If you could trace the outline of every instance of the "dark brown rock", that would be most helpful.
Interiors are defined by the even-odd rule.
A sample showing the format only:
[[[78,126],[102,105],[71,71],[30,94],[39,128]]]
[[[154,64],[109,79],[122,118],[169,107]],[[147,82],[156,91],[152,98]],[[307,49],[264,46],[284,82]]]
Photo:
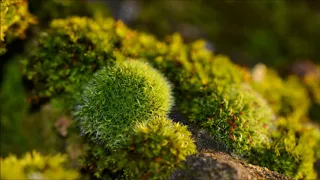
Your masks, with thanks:
[[[214,137],[210,136],[208,132],[203,129],[198,127],[191,123],[182,115],[175,109],[170,116],[174,121],[179,122],[188,126],[188,128],[192,133],[199,153],[195,155],[188,157],[184,168],[182,168],[173,173],[169,180],[241,180],[270,179],[289,180],[293,178],[282,175],[276,172],[270,170],[266,168],[252,165],[245,162],[239,159],[235,156],[231,156],[231,151],[227,149],[225,145],[216,141]]]
[[[170,180],[239,180],[237,179],[246,180],[265,179],[290,180],[291,178],[269,170],[265,168],[248,164],[229,155],[225,153],[219,152],[204,152],[193,156],[188,157],[186,163],[186,167],[177,171],[171,176]]]

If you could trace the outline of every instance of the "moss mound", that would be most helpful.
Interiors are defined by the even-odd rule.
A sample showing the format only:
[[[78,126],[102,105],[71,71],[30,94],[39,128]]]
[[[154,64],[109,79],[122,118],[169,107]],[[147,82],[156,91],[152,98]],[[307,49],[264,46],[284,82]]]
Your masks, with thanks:
[[[121,141],[127,139],[127,132],[131,129],[133,124],[137,122],[147,121],[151,119],[155,116],[166,116],[172,105],[172,99],[170,86],[164,77],[157,71],[148,65],[138,61],[128,61],[108,68],[103,69],[96,73],[87,85],[79,102],[73,113],[74,117],[78,122],[82,132],[88,136],[95,142],[104,143],[111,148],[118,146]]]
[[[183,126],[178,123],[174,123],[170,120],[163,117],[158,117],[148,122],[139,123],[133,128],[133,132],[124,146],[118,151],[111,155],[111,157],[117,164],[117,168],[124,169],[127,179],[155,179],[168,178],[173,171],[174,170],[182,165],[180,163],[186,159],[186,157],[196,152],[196,148],[191,137],[191,133],[188,131],[186,126]]]
[[[235,86],[230,86],[222,91],[218,89],[209,93],[203,97],[193,99],[190,103],[189,108],[184,109],[186,113],[189,114],[190,120],[202,127],[206,128],[215,139],[220,142],[225,144],[230,150],[242,156],[250,154],[250,150],[257,147],[266,146],[271,142],[269,136],[271,125],[271,120],[274,119],[272,110],[269,107],[266,101],[257,93],[248,86],[244,85],[240,85],[239,87]],[[222,83],[221,85],[217,87],[223,87]]]

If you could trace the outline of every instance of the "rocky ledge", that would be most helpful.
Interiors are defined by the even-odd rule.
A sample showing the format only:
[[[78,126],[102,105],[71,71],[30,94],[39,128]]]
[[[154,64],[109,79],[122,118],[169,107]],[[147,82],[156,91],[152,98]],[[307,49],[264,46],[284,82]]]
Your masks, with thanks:
[[[183,124],[187,125],[192,134],[198,149],[198,154],[188,157],[185,164],[184,168],[177,170],[170,178],[170,180],[240,180],[238,179],[244,180],[267,179],[291,180],[292,178],[270,170],[264,167],[261,167],[249,164],[239,159],[235,156],[229,155],[232,154],[223,144],[217,143],[218,142],[204,130],[190,124],[186,118],[182,116],[179,112],[174,110],[171,116],[174,120]]]
[[[170,180],[182,180],[180,179],[189,180],[236,180],[240,179],[245,180],[266,179],[270,179],[289,180],[293,178],[291,178],[269,170],[265,168],[248,164],[225,153],[221,152],[203,152],[196,155],[188,157],[186,163],[186,167],[183,169],[177,171],[171,176]]]

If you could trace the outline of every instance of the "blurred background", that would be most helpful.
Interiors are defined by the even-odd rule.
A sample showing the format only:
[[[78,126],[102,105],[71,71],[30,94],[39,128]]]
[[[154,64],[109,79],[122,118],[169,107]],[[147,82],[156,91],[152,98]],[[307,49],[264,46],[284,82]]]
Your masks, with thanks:
[[[162,39],[166,36],[175,32],[179,32],[186,42],[202,39],[206,40],[209,49],[216,53],[227,54],[235,62],[242,65],[251,66],[259,62],[278,68],[285,67],[290,63],[297,61],[301,61],[320,62],[320,53],[319,49],[320,45],[320,1],[307,0],[301,1],[271,0],[242,0],[238,1],[232,0],[219,1],[199,0],[117,0],[82,0],[78,1],[66,0],[30,0],[29,4],[31,12],[41,18],[48,20],[55,17],[64,17],[71,14],[79,15],[79,11],[83,15],[91,11],[105,15],[112,16],[116,19],[120,19],[133,29],[151,33]],[[91,5],[81,6],[81,3],[86,4],[88,1]],[[60,11],[54,11],[55,6]],[[99,3],[99,11],[97,8]]]
[[[265,63],[266,65],[278,67],[284,66],[288,63],[297,60],[310,60],[314,62],[319,62],[320,52],[317,47],[320,47],[320,5],[319,1],[296,1],[274,0],[268,1],[264,0],[230,1],[214,1],[196,0],[192,1],[176,0],[158,1],[154,0],[142,1],[104,1],[111,13],[116,19],[120,19],[135,29],[146,31],[154,34],[161,38],[168,34],[175,32],[180,32],[187,42],[202,38],[208,41],[208,45],[214,52],[226,54],[230,56],[232,60],[238,63],[251,66],[259,62]]]

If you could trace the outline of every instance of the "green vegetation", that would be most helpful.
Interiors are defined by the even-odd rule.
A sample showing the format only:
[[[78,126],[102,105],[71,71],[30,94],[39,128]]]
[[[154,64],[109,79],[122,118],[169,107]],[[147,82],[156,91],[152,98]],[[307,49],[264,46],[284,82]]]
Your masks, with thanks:
[[[6,66],[0,92],[1,109],[1,156],[6,157],[10,152],[19,155],[34,148],[40,153],[67,152],[70,159],[69,165],[82,168],[83,172],[81,178],[92,175],[96,178],[127,179],[166,179],[178,168],[182,167],[183,162],[188,156],[196,153],[196,147],[188,128],[193,128],[207,131],[217,143],[224,145],[230,153],[249,162],[290,176],[297,179],[316,179],[314,164],[320,157],[320,126],[310,120],[318,119],[319,96],[319,70],[302,76],[278,74],[276,70],[261,64],[251,70],[233,63],[229,57],[211,52],[206,41],[201,39],[187,44],[179,33],[166,36],[163,41],[148,33],[132,30],[122,22],[105,16],[104,11],[93,12],[94,5],[81,10],[86,4],[84,1],[78,4],[74,1],[66,2],[58,0],[32,2],[32,10],[39,18],[40,22],[25,41],[23,54],[17,57],[8,57],[9,62]],[[55,177],[74,179],[79,177],[77,173],[63,169],[61,163],[66,161],[67,157],[57,156],[39,156],[36,152],[25,156],[21,161],[10,155],[1,161],[4,179],[12,172],[19,178],[51,178],[54,169]],[[27,10],[26,1],[1,1],[1,17],[5,18],[1,33],[1,52],[3,53],[5,44],[18,37],[22,37],[29,25],[35,22],[33,17]],[[264,55],[273,60],[281,59],[273,34],[260,28],[240,33],[250,43],[245,46],[252,50],[251,56],[245,53],[238,57],[260,58]],[[308,50],[296,45],[304,45],[305,41],[291,34],[289,30],[281,29],[276,20],[272,21],[277,31],[273,32],[281,39],[294,36],[289,43],[281,42],[279,46],[288,51],[284,55],[289,57],[306,53]],[[174,105],[175,110],[183,115],[190,127],[171,121],[169,114]],[[287,7],[286,3],[271,3],[269,8],[279,13]],[[268,9],[265,4],[252,4],[262,12]],[[224,33],[219,29],[215,29],[213,38],[225,38],[216,35]],[[219,7],[234,7],[234,3],[221,3]],[[229,41],[220,46],[225,50],[230,46]],[[301,11],[294,9],[298,14],[305,11],[304,5]],[[71,15],[85,15],[89,17],[69,16]],[[80,157],[81,163],[73,163]],[[310,48],[312,56],[317,53]],[[63,6],[61,14],[56,12]],[[44,19],[53,20],[47,24]],[[243,39],[235,38],[232,42]],[[31,107],[29,112],[27,102]],[[228,26],[224,22],[222,27]]]
[[[51,97],[64,92],[71,94],[76,89],[89,78],[90,75],[102,66],[114,63],[114,59],[109,56],[112,55],[112,50],[114,38],[113,34],[110,31],[113,26],[114,21],[111,19],[104,19],[100,21],[96,21],[86,18],[74,17],[70,17],[66,19],[57,19],[52,22],[48,31],[42,33],[27,45],[27,53],[22,62],[24,66],[23,71],[25,76],[34,83],[33,97]]]
[[[151,121],[136,124],[129,139],[120,150],[111,155],[110,159],[115,162],[118,169],[124,169],[125,176],[129,179],[167,179],[175,169],[181,166],[181,162],[185,160],[187,156],[194,154],[196,152],[196,148],[191,138],[191,133],[188,131],[186,126],[183,126],[178,123],[172,123],[172,121],[162,117],[157,117]]]
[[[274,111],[277,115],[285,117],[294,116],[299,119],[300,118],[307,113],[308,109],[310,106],[310,100],[308,96],[308,93],[306,89],[301,83],[297,77],[293,76],[288,77],[287,80],[284,80],[279,77],[275,71],[268,69],[267,70],[265,66],[261,65],[256,67],[253,71],[253,76],[254,80],[253,83],[253,87],[267,100]]]
[[[26,38],[26,34],[25,36],[26,31],[30,25],[31,24],[35,24],[36,22],[36,18],[28,12],[28,5],[27,1],[23,0],[1,0],[0,5],[0,11],[1,9],[0,16],[0,25],[0,55],[5,53],[7,51],[5,47],[9,43],[18,38]]]
[[[165,116],[169,111],[172,105],[171,91],[170,86],[164,77],[158,72],[146,64],[138,61],[129,61],[98,71],[86,86],[82,96],[79,98],[79,102],[75,108],[73,115],[77,121],[81,129],[82,133],[86,135],[95,142],[102,143],[107,147],[112,149],[118,146],[122,141],[127,140],[127,136],[133,125],[137,122],[149,121],[155,116]]]
[[[159,42],[152,36],[132,31],[119,22],[116,31],[121,40],[122,47],[121,51],[128,56],[146,58],[165,74],[174,85],[175,95],[178,103],[177,106],[184,114],[188,116],[190,121],[194,122],[200,126],[206,128],[219,141],[225,144],[231,150],[239,154],[249,153],[251,146],[255,146],[264,141],[268,141],[267,134],[273,114],[271,110],[261,96],[251,89],[246,82],[250,77],[250,73],[234,64],[226,57],[222,56],[214,56],[209,50],[205,49],[204,41],[198,41],[188,45],[184,44],[180,35],[175,34],[168,38],[168,43]],[[140,49],[139,53],[135,53],[135,49]]]
[[[173,170],[179,166],[181,161],[185,160],[187,156],[195,153],[196,149],[191,137],[191,133],[187,131],[186,127],[179,124],[173,123],[165,118],[173,103],[170,86],[164,77],[157,71],[145,63],[137,61],[131,60],[98,71],[86,86],[79,103],[75,108],[73,115],[83,134],[97,145],[89,150],[88,156],[84,158],[83,163],[88,165],[96,162],[92,159],[98,159],[95,176],[100,177],[103,170],[108,169],[114,171],[124,170],[127,179],[154,178],[168,177]]]
[[[252,156],[252,162],[256,164],[260,164],[269,168],[294,177],[298,179],[302,178],[307,179],[316,179],[316,174],[313,170],[313,162],[315,162],[319,155],[316,154],[319,149],[320,131],[318,127],[309,123],[306,117],[310,106],[310,99],[308,95],[307,88],[301,83],[297,77],[291,76],[284,80],[279,77],[276,72],[260,64],[253,69],[253,80],[252,85],[269,103],[277,115],[276,128],[272,133],[271,137],[273,140],[269,149],[258,150],[256,156]]]
[[[4,159],[1,158],[1,173],[0,175],[1,179],[31,179],[67,179],[74,180],[78,178],[79,176],[78,172],[71,170],[64,169],[62,165],[66,160],[67,157],[59,154],[54,156],[45,156],[41,155],[35,151],[31,153],[27,153],[20,159],[13,155],[8,156]]]
[[[303,124],[298,122],[291,118],[278,118],[277,121],[277,130],[272,133],[272,138],[273,140],[270,148],[259,149],[255,151],[251,157],[250,162],[254,164],[258,164],[293,177],[297,179],[316,179],[317,176],[313,166],[314,162],[319,158],[319,150],[320,134],[319,127],[308,123]]]
[[[273,113],[263,98],[248,86],[227,86],[226,89],[219,90],[225,86],[222,84],[216,84],[217,89],[210,92],[205,96],[193,99],[187,107],[183,107],[186,114],[189,114],[190,120],[207,129],[218,141],[223,143],[231,150],[242,156],[244,156],[250,153],[251,148],[260,147],[263,145],[268,146],[270,140],[268,136],[270,132],[271,121],[273,118]]]
[[[252,75],[249,71],[230,62],[228,58],[220,55],[214,55],[206,49],[204,41],[197,41],[189,45],[183,43],[181,36],[175,34],[166,38],[166,42],[161,42],[149,35],[131,30],[121,23],[117,23],[117,34],[121,38],[122,52],[126,55],[132,57],[139,57],[147,59],[163,72],[174,85],[174,92],[177,103],[177,108],[190,118],[189,120],[205,128],[220,142],[226,145],[230,150],[254,163],[297,178],[315,178],[314,163],[318,157],[316,153],[320,147],[316,144],[319,140],[319,127],[308,124],[307,114],[310,106],[310,98],[306,89],[297,77],[291,76],[284,80],[277,75],[273,70],[262,68],[253,70]],[[309,152],[307,157],[300,147],[307,147]]]

